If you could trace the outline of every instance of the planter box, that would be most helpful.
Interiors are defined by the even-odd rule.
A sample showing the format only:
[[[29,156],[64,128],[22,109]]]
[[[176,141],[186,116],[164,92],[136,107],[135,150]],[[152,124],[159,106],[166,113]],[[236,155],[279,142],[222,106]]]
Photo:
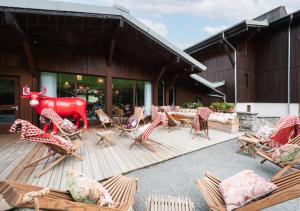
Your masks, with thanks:
[[[229,133],[234,133],[239,132],[239,119],[236,119],[232,120],[228,123],[223,123],[212,121],[208,121],[208,125],[209,129],[213,129],[226,132]]]

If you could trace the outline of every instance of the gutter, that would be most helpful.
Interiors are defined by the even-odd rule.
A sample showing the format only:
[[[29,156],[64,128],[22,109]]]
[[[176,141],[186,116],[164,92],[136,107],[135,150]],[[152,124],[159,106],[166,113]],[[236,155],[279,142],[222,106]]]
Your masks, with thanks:
[[[287,96],[288,94],[288,114],[290,114],[291,110],[291,86],[290,82],[291,76],[291,28],[293,17],[293,13],[292,15],[291,13],[290,18],[288,29],[288,85],[287,89],[288,91]]]
[[[234,52],[234,102],[236,105],[237,101],[237,53],[236,49],[226,38],[224,34],[224,31],[222,34],[222,39],[231,47]]]

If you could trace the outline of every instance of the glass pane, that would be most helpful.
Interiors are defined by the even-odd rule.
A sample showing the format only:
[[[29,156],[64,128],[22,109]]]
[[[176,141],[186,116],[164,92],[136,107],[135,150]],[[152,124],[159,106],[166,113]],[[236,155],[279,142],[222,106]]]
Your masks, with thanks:
[[[89,76],[82,75],[78,75],[76,76],[77,84],[77,97],[83,98],[83,99],[87,101],[87,116],[88,120],[93,120],[97,119],[95,112],[96,109],[105,109],[105,79],[101,77]]]
[[[145,88],[145,82],[143,81],[136,81],[136,106],[144,106],[144,93],[145,95],[144,91],[145,92],[144,86]]]
[[[75,75],[71,74],[58,73],[57,76],[57,97],[75,97]]]
[[[15,103],[15,81],[13,80],[4,79],[0,79],[0,105],[14,105]]]
[[[172,87],[169,92],[169,104],[171,105],[175,105],[175,101],[176,103],[175,99],[176,93],[175,94],[175,89],[176,88]]]
[[[13,110],[0,110],[0,124],[7,123],[13,123],[13,122],[15,119],[15,111]]]
[[[112,80],[113,88],[112,86],[113,94],[113,109],[115,106],[122,109],[127,116],[130,116],[133,110],[133,81],[129,80],[121,79],[114,79]],[[113,115],[116,115],[114,111],[113,110]]]

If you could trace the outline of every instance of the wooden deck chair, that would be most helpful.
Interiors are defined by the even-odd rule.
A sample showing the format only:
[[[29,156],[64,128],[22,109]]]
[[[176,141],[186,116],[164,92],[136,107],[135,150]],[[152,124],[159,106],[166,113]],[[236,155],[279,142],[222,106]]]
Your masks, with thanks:
[[[300,196],[300,171],[296,171],[291,174],[274,179],[273,178],[271,182],[277,185],[278,189],[266,196],[262,198],[245,205],[241,207],[234,210],[241,211],[256,211],[273,206],[298,197]],[[226,206],[223,198],[219,190],[219,185],[221,181],[210,173],[206,173],[203,179],[197,181],[196,184],[197,188],[201,193],[208,206],[210,211],[226,211]]]
[[[128,128],[128,129],[123,125],[119,126],[119,128],[121,131],[120,136],[127,132],[137,133],[136,132],[139,126],[142,116],[143,116],[144,108],[140,107],[136,107],[135,110],[134,115],[131,117],[134,118],[136,120],[136,124],[135,127],[131,128]]]
[[[143,114],[140,121],[143,122],[144,125],[146,122],[146,117],[144,113],[145,111],[144,109]],[[138,108],[140,107],[135,107],[135,110]]]
[[[277,163],[274,162],[272,158],[271,152],[261,149],[256,149],[256,154],[263,158],[264,159],[260,162],[263,163],[267,161],[268,161],[276,165],[281,168],[272,178],[275,179],[282,176],[290,170],[293,169],[298,169],[300,168],[296,165],[300,160],[300,155],[295,157],[292,161]],[[293,139],[288,143],[290,144],[296,144],[300,146],[300,135],[299,135]]]
[[[44,145],[48,146],[51,152],[47,155],[41,158],[30,163],[25,165],[24,168],[26,168],[37,165],[40,161],[44,160],[50,157],[54,157],[55,155],[59,155],[59,156],[56,160],[49,164],[41,171],[36,174],[36,177],[39,177],[44,174],[48,171],[53,168],[65,159],[70,156],[72,156],[80,160],[83,160],[81,156],[77,155],[76,152],[81,146],[83,143],[83,141],[77,140],[76,140],[72,142],[73,146],[72,151],[69,152],[62,148],[56,145],[52,144],[46,144]]]
[[[95,110],[95,112],[97,115],[99,119],[100,123],[100,127],[104,127],[104,129],[107,129],[106,125],[108,125],[112,126],[116,123],[101,109],[97,109],[99,110]]]
[[[126,177],[122,175],[118,175],[113,177],[102,183],[112,198],[115,204],[114,208],[103,208],[96,205],[83,203],[79,202],[75,202],[69,192],[50,189],[48,195],[41,196],[35,197],[30,201],[26,203],[23,202],[24,196],[30,192],[35,192],[40,191],[44,188],[37,186],[24,184],[11,181],[0,181],[0,193],[3,197],[3,200],[0,199],[0,206],[1,210],[4,210],[14,208],[38,208],[42,210],[66,210],[70,211],[77,210],[100,211],[126,211],[130,210],[134,202],[135,192],[136,194],[138,183],[136,178]]]
[[[75,153],[80,147],[83,143],[82,141],[76,140],[72,142],[62,137],[56,136],[46,133],[42,130],[25,120],[18,119],[14,121],[14,122],[9,131],[12,133],[20,133],[20,141],[27,141],[40,143],[44,144],[49,147],[50,151],[51,151],[48,155],[30,163],[24,166],[24,168],[30,167],[38,164],[39,162],[57,154],[60,156],[40,172],[37,173],[36,178],[44,174],[69,156],[73,156],[81,160],[83,159]]]
[[[168,124],[166,125],[170,128],[168,129],[174,129],[179,128],[179,124],[180,122],[175,120],[165,109],[164,112],[166,115],[168,120]]]
[[[158,196],[154,195],[149,197],[146,202],[146,207],[145,211],[168,211],[172,210],[181,211],[195,211],[195,207],[193,201],[192,203],[191,199],[183,197],[165,196]]]
[[[50,121],[53,125],[53,127],[55,127],[59,129],[60,135],[61,136],[69,140],[81,138],[80,134],[84,130],[80,130],[69,128],[70,131],[69,132],[65,129],[62,128],[63,121],[64,121],[54,110],[50,108],[46,108],[41,111],[40,122],[44,124],[49,124]],[[70,124],[72,124],[71,121]],[[54,129],[55,131],[55,128]]]
[[[150,145],[151,142],[156,144],[161,145],[161,143],[148,138],[154,129],[156,127],[161,123],[161,119],[158,117],[151,123],[147,123],[149,124],[145,125],[138,129],[138,133],[140,130],[140,134],[135,137],[134,139],[134,143],[130,146],[130,150],[135,144],[140,144],[146,148],[153,152],[156,152]]]
[[[199,131],[203,131],[205,134],[208,140],[210,140],[209,135],[208,121],[207,121],[203,119],[199,116],[197,116],[199,117],[195,119],[197,120],[193,120],[193,122],[191,126],[190,135],[191,133],[192,135],[193,129],[195,133],[196,131],[195,127],[194,129],[195,126],[193,126],[194,122],[194,121],[198,121],[197,125],[198,124],[200,124],[196,127],[199,127]]]

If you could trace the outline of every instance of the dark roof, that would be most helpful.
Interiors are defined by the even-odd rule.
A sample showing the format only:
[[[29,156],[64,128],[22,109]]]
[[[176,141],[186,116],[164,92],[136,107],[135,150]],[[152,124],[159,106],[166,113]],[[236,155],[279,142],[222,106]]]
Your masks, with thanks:
[[[249,31],[250,28],[268,28],[273,27],[281,23],[288,22],[289,22],[292,15],[294,19],[300,17],[300,10],[290,14],[284,15],[285,14],[282,10],[282,7],[278,7],[273,10],[269,11],[269,12],[255,18],[259,20],[264,19],[264,22],[268,23],[266,25],[260,24],[262,25],[256,24],[251,24],[252,21],[256,21],[257,20],[252,20],[248,21],[246,20],[241,22],[222,31],[184,50],[188,53],[192,54],[207,48],[219,42],[222,38],[222,36],[223,32],[225,36],[228,40],[228,38],[232,38],[244,32]],[[277,10],[277,14],[271,13]],[[271,21],[267,21],[268,18]],[[278,9],[280,10],[278,13]]]

